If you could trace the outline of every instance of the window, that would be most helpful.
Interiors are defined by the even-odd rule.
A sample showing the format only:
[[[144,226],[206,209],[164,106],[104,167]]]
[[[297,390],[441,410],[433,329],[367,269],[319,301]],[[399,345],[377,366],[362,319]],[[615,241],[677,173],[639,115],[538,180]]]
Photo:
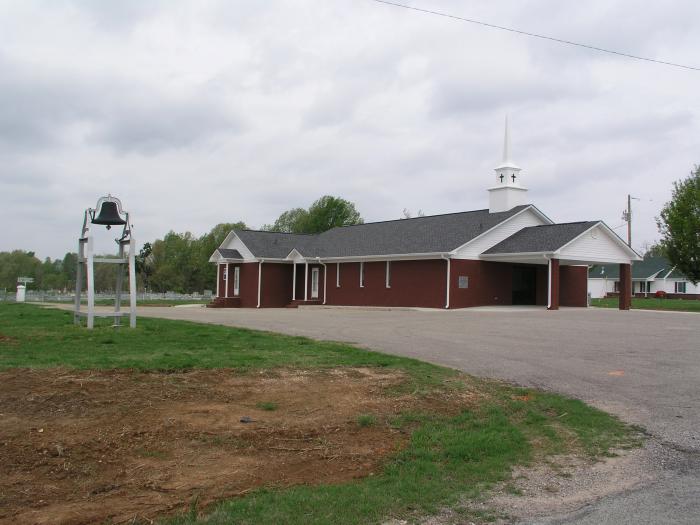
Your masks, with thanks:
[[[647,281],[643,281],[639,282],[639,292],[642,293],[649,293],[651,290],[651,282]]]
[[[361,288],[364,287],[365,283],[364,266],[364,262],[360,262],[360,280],[359,284]]]
[[[312,268],[311,279],[311,295],[312,299],[318,299],[319,295],[319,279],[320,271],[318,267]]]
[[[226,281],[228,280],[228,264],[224,264],[226,265],[223,265],[223,280]]]
[[[620,291],[620,282],[618,281],[614,281],[614,291],[615,293],[619,293]]]
[[[340,263],[337,263],[336,268],[336,287],[340,287]]]
[[[458,279],[458,287],[461,289],[467,289],[468,287],[468,283],[469,281],[468,276],[459,276]]]
[[[386,288],[391,288],[391,262],[387,260],[386,265]]]
[[[678,281],[676,282],[675,283],[675,293],[686,293],[686,282]]]
[[[240,267],[235,265],[234,270],[234,291],[233,289],[234,296],[238,296],[240,293]]]

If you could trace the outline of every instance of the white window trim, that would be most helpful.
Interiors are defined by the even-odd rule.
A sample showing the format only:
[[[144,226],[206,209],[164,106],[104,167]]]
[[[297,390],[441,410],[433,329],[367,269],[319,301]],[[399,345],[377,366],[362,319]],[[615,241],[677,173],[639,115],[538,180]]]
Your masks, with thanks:
[[[364,288],[364,276],[364,263],[363,261],[360,262],[359,283],[360,288]]]
[[[236,297],[240,295],[240,266],[235,266],[234,269],[234,288],[233,292],[235,298]]]
[[[316,267],[311,269],[311,296],[312,300],[320,298],[319,297],[320,281],[320,268]],[[315,283],[314,281],[315,278]]]
[[[337,263],[336,264],[336,287],[339,288],[340,286],[340,267],[341,263],[339,262]]]
[[[391,288],[391,261],[387,260],[386,263],[386,269],[385,284],[386,288]]]
[[[682,294],[687,293],[687,282],[685,281],[675,281],[674,292],[674,293],[678,294]],[[680,285],[683,285],[685,291],[679,291]]]

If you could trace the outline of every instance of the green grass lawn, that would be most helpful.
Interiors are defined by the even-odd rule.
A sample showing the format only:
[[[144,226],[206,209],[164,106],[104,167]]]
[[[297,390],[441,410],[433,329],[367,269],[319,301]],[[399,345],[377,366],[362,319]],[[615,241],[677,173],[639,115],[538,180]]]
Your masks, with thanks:
[[[640,298],[632,297],[632,309],[666,310],[700,312],[700,300],[667,299],[647,298]],[[597,307],[614,308],[618,308],[619,300],[615,297],[610,298],[592,299],[591,305]]]
[[[137,306],[174,306],[190,304],[206,304],[212,301],[209,299],[203,299],[199,301],[193,300],[182,300],[160,299],[155,299],[137,300]],[[100,299],[95,301],[95,304],[99,306],[114,306],[114,300],[106,299]],[[128,294],[122,295],[121,302],[122,306],[129,306],[129,299]],[[45,302],[55,302],[58,304],[74,304],[63,301],[56,301],[46,300]],[[81,301],[81,305],[87,305],[87,301],[84,297]]]
[[[0,370],[16,367],[62,367],[86,369],[132,368],[142,370],[178,370],[227,367],[244,372],[274,368],[389,367],[404,371],[410,379],[390,395],[445,396],[458,389],[476,390],[483,401],[475,408],[455,414],[406,413],[389,421],[358,413],[358,425],[368,426],[384,424],[410,432],[409,445],[391,455],[377,475],[342,484],[260,489],[205,509],[197,509],[166,521],[175,524],[207,523],[212,524],[352,524],[381,523],[390,518],[410,520],[435,513],[447,506],[457,506],[466,521],[490,519],[490,513],[481,514],[458,504],[466,498],[479,498],[492,484],[509,479],[512,466],[543,460],[550,454],[575,453],[590,456],[610,455],[612,449],[639,445],[639,433],[612,416],[574,399],[473,377],[423,362],[361,349],[350,345],[229,327],[142,318],[136,329],[113,329],[105,319],[92,331],[74,326],[69,312],[22,304],[0,305]],[[264,409],[277,410],[272,402]]]

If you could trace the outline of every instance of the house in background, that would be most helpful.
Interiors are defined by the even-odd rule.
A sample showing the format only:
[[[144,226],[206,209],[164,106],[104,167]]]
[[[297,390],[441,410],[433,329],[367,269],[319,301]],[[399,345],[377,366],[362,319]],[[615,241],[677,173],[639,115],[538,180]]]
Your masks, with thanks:
[[[635,263],[632,269],[632,292],[637,297],[649,297],[660,291],[665,293],[667,298],[700,299],[700,282],[697,286],[675,269],[665,257],[646,257],[642,261]],[[592,298],[600,298],[619,295],[620,286],[619,273],[617,265],[594,265],[589,269],[588,288]]]
[[[218,267],[217,296],[212,307],[281,307],[305,304],[447,308],[518,304],[541,305],[553,310],[562,306],[587,306],[588,266],[595,264],[617,265],[621,284],[620,309],[629,309],[631,294],[631,263],[642,259],[601,220],[557,224],[527,201],[527,190],[520,182],[520,168],[510,160],[509,134],[506,122],[503,162],[497,167],[493,186],[489,188],[489,209],[371,223],[335,228],[320,234],[309,235],[245,230],[233,230],[209,259]]]

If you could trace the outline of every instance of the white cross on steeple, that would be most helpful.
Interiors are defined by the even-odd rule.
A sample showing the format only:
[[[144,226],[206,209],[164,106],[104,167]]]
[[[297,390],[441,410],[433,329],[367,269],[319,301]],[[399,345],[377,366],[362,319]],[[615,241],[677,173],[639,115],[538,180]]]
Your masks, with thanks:
[[[506,114],[505,121],[505,128],[503,154],[503,159],[501,164],[495,168],[498,180],[497,179],[497,184],[510,185],[519,185],[519,173],[522,169],[514,163],[512,161],[510,157],[510,138],[508,117]]]
[[[508,118],[506,115],[503,154],[503,159],[500,165],[495,168],[497,177],[496,184],[492,187],[488,189],[489,193],[489,212],[499,212],[509,210],[516,206],[526,203],[527,188],[523,187],[520,183],[520,174],[521,168],[512,161],[510,155],[510,138]]]

